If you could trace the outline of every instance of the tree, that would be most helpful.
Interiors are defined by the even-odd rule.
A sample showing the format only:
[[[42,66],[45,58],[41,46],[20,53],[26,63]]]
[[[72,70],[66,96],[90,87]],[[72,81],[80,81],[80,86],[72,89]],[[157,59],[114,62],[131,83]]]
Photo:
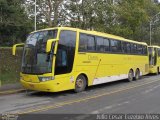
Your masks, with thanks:
[[[64,0],[37,0],[37,19],[38,17],[37,22],[38,24],[42,24],[47,23],[48,28],[49,27],[53,27],[57,26],[59,16],[60,8]],[[33,18],[34,16],[34,12],[35,6],[34,8],[35,4],[35,0],[25,0],[25,3],[26,9],[30,18]]]
[[[21,42],[24,41],[27,32],[28,33],[30,31],[31,27],[31,23],[24,11],[23,7],[21,6],[22,4],[21,0],[1,0],[0,3],[0,36],[0,46],[5,45],[11,45],[17,42]]]
[[[150,0],[120,0],[122,1],[118,3],[116,7],[115,5],[115,9],[117,16],[118,24],[115,26],[117,29],[118,30],[114,32],[117,34],[123,36],[127,38],[128,38],[140,41],[144,41],[148,43],[149,43],[149,23],[151,19],[154,14],[159,12],[160,10],[158,7],[158,5],[154,3]]]
[[[58,25],[59,21],[65,26],[77,27],[78,28],[93,30],[109,33],[121,36],[127,38],[140,41],[145,41],[149,43],[149,23],[153,16],[159,12],[160,8],[159,4],[155,3],[151,0],[115,0],[115,3],[113,5],[113,0],[37,0],[37,25],[38,29],[49,27],[54,27]],[[2,39],[6,41],[12,39],[18,40],[22,39],[31,28],[30,26],[33,26],[34,22],[34,18],[35,0],[0,0],[0,21],[1,29],[0,27],[1,33],[0,38],[2,44]],[[154,25],[156,26],[152,26],[154,34],[152,34],[153,42],[157,43],[159,37],[159,24]],[[6,36],[11,36],[9,37],[6,40]],[[25,11],[23,10],[25,6]],[[14,42],[16,41],[11,41]]]

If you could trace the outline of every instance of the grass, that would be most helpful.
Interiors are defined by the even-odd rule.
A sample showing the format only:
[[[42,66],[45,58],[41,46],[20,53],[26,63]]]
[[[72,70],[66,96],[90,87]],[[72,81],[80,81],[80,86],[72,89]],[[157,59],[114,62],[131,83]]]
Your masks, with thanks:
[[[20,48],[17,49],[17,55],[15,56],[12,55],[12,47],[0,47],[0,78],[2,85],[6,84],[10,84],[19,82],[19,78],[20,78],[19,76],[21,63],[22,49]]]
[[[7,72],[0,75],[1,84],[3,85],[6,84],[10,84],[19,82],[19,77],[20,79],[19,75],[17,75],[14,71],[12,72]]]

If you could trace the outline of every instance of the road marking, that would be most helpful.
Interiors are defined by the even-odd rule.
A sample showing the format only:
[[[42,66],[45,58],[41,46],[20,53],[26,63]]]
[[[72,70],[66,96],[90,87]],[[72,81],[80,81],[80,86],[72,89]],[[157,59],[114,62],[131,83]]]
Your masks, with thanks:
[[[20,92],[26,90],[24,89],[16,89],[14,90],[9,90],[0,92],[0,95],[4,95],[9,94]]]
[[[52,109],[58,108],[63,106],[68,105],[75,103],[78,103],[84,101],[93,99],[98,98],[104,96],[110,95],[116,93],[128,90],[139,87],[150,84],[156,82],[160,81],[159,79],[149,82],[147,82],[143,84],[138,85],[134,85],[130,87],[126,88],[124,88],[114,91],[106,93],[98,94],[100,95],[95,95],[84,98],[72,100],[62,102],[51,105],[40,106],[39,108],[32,109],[21,112],[15,113],[18,114],[24,114],[36,112],[46,111]]]
[[[91,112],[91,114],[96,114],[103,113],[103,111],[111,109],[118,107],[121,107],[122,106],[130,103],[130,101],[125,101],[118,104],[115,104],[107,106],[103,108],[101,108]]]
[[[159,87],[160,87],[160,85],[158,85],[153,87],[149,89],[148,89],[141,93],[145,94],[149,93],[155,90]]]

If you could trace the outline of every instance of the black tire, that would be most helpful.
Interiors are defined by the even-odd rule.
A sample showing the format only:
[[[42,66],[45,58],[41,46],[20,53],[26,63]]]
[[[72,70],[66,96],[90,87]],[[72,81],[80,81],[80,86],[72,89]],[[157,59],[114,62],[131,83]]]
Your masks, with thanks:
[[[134,79],[136,80],[140,79],[140,70],[138,68],[135,73],[135,75]]]
[[[83,75],[79,75],[76,80],[75,87],[74,91],[78,93],[79,92],[81,92],[85,90],[87,83],[86,84],[86,79]]]
[[[130,70],[128,74],[128,81],[131,82],[133,81],[134,77],[134,75],[133,70]]]

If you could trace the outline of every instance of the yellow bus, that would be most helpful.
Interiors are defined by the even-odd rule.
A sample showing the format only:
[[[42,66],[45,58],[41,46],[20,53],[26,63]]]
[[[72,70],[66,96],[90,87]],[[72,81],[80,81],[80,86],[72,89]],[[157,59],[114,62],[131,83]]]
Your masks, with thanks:
[[[159,74],[160,70],[160,46],[150,46],[148,47],[149,55],[149,73],[152,73]]]
[[[33,32],[28,35],[24,48],[22,60],[22,66],[20,76],[21,76],[20,80],[24,88],[32,90],[51,92],[55,92],[73,89],[77,92],[81,92],[88,86],[90,86],[105,83],[124,79],[128,79],[130,82],[134,79],[139,80],[140,76],[148,74],[149,70],[149,65],[148,48],[146,43],[131,41],[133,40],[128,40],[122,37],[104,33],[93,31],[88,31],[75,28],[63,27],[57,27],[55,28],[45,29]],[[13,53],[15,55],[16,47],[23,44],[19,44],[13,46]]]

